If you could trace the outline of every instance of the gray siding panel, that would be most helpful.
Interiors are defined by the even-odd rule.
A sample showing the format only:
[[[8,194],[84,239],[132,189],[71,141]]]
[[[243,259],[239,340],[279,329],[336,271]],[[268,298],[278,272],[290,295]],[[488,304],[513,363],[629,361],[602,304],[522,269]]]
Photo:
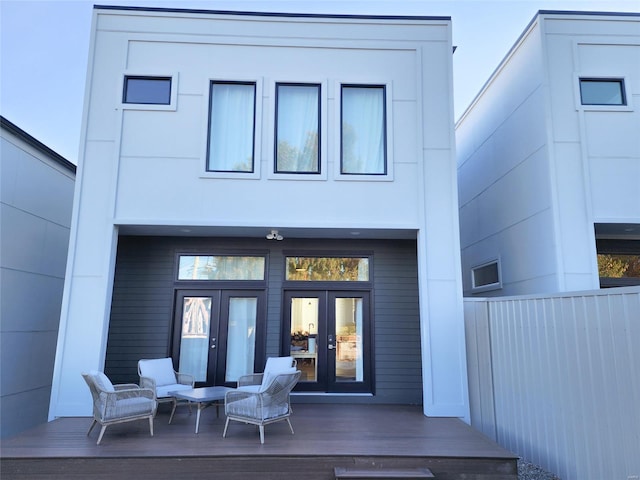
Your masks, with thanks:
[[[181,252],[204,252],[240,250],[267,251],[265,247],[271,247],[268,258],[267,323],[265,350],[268,357],[280,355],[284,258],[283,251],[300,250],[308,251],[373,252],[374,288],[372,292],[374,396],[356,400],[377,403],[422,404],[422,382],[416,248],[415,241],[370,241],[302,240],[291,239],[271,245],[257,239],[131,237],[122,236],[119,240],[105,370],[115,383],[137,382],[137,359],[166,356],[170,354],[175,290],[174,273],[176,253]],[[349,289],[353,285],[345,284],[344,288]]]

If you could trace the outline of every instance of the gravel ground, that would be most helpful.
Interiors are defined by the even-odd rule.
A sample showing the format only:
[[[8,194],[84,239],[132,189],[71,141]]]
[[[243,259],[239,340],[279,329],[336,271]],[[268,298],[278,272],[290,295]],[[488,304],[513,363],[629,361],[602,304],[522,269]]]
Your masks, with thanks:
[[[562,480],[558,476],[552,473],[546,471],[540,467],[522,458],[518,459],[518,480]]]

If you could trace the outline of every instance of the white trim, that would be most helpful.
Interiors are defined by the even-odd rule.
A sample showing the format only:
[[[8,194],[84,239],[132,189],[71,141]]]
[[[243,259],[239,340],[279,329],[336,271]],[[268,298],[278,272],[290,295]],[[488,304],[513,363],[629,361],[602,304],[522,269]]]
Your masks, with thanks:
[[[472,292],[480,292],[487,291],[498,290],[503,288],[502,280],[501,261],[500,255],[497,258],[475,265],[470,268]],[[498,282],[476,286],[475,281],[475,277],[474,273],[478,270],[482,268],[487,267],[495,264],[496,266],[498,278]]]
[[[627,75],[613,75],[609,73],[605,74],[594,72],[574,72],[574,95],[576,111],[610,111],[627,112],[635,110],[631,102],[632,99],[628,89],[629,81]],[[626,103],[619,105],[586,105],[582,104],[582,100],[580,87],[580,83],[582,79],[587,79],[622,82],[622,93]]]
[[[142,72],[137,70],[126,70],[122,72],[118,94],[120,109],[125,110],[165,111],[177,111],[178,81],[179,76],[178,72],[170,72],[146,71]],[[148,104],[124,103],[124,95],[125,82],[128,77],[144,77],[153,78],[158,77],[171,79],[170,103],[167,105],[161,104]]]

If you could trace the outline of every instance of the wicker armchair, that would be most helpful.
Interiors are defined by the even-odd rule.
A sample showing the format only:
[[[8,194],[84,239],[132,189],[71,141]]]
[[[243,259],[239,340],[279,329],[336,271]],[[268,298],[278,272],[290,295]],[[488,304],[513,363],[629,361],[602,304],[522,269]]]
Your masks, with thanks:
[[[176,372],[173,367],[173,363],[171,358],[162,358],[158,359],[141,359],[138,363],[138,372],[140,379],[140,386],[144,388],[149,388],[155,393],[158,403],[173,402],[172,411],[168,422],[171,423],[177,404],[177,400],[170,392],[193,389],[195,382],[194,376],[189,374]]]
[[[93,421],[87,433],[88,436],[96,424],[100,423],[102,427],[96,445],[100,444],[106,429],[109,425],[143,419],[149,419],[150,433],[153,437],[153,419],[156,413],[157,405],[154,392],[148,389],[141,388],[134,384],[127,384],[113,385],[106,375],[101,372],[94,371],[87,373],[81,373],[89,388],[93,399]]]
[[[265,386],[256,392],[238,389],[227,392],[225,398],[225,412],[227,417],[224,430],[223,437],[226,435],[230,420],[256,425],[259,427],[260,441],[264,445],[264,426],[268,424],[286,420],[293,435],[294,432],[289,418],[291,413],[289,394],[300,378],[301,372],[297,370],[293,373],[284,373],[271,375]]]

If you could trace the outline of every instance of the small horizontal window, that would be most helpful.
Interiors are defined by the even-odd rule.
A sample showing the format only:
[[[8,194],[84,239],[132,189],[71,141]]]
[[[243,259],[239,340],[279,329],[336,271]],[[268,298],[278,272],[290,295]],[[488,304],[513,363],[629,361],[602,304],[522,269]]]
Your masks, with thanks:
[[[582,105],[620,105],[626,105],[626,100],[624,84],[624,79],[585,78],[580,78],[580,97]]]
[[[291,281],[370,281],[369,272],[369,257],[286,257],[286,280]]]
[[[488,290],[501,288],[501,283],[499,263],[497,260],[472,268],[472,287],[475,291],[477,289]]]
[[[191,255],[180,255],[179,262],[178,280],[265,280],[265,258],[261,256],[213,256]]]
[[[171,101],[171,77],[125,76],[123,96],[123,103],[128,104],[161,105],[170,105]]]

